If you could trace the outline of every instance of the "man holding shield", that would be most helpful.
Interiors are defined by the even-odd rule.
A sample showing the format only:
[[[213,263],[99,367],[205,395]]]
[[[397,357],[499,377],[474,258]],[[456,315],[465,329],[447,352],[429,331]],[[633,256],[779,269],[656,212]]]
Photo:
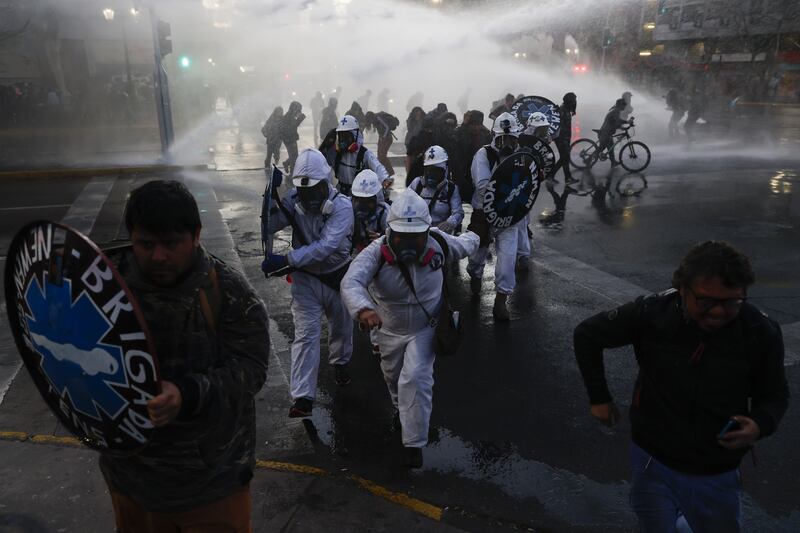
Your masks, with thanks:
[[[269,345],[267,309],[245,277],[208,253],[199,242],[201,225],[197,204],[188,189],[176,180],[148,182],[131,193],[125,218],[133,246],[114,258],[120,272],[138,302],[159,357],[161,394],[146,399],[150,421],[157,428],[147,446],[139,454],[124,456],[102,453],[100,463],[115,510],[117,532],[197,531],[223,527],[231,531],[250,531],[250,485],[255,465],[255,395],[265,382]]]
[[[520,128],[516,117],[510,113],[502,113],[495,121],[493,128],[494,137],[492,143],[481,148],[474,156],[471,171],[475,188],[475,192],[472,199],[473,213],[468,229],[478,234],[481,239],[480,246],[476,252],[469,257],[467,271],[471,279],[470,284],[474,294],[479,294],[490,241],[494,238],[497,255],[495,267],[495,280],[496,296],[493,308],[493,315],[497,320],[506,321],[511,319],[505,302],[516,286],[515,267],[520,239],[520,235],[525,235],[526,217],[507,227],[491,227],[484,211],[484,201],[493,172],[502,162],[520,150],[519,140]],[[520,195],[523,183],[520,187],[508,193],[508,200],[511,194]],[[536,175],[536,165],[531,158],[530,168],[531,174]]]

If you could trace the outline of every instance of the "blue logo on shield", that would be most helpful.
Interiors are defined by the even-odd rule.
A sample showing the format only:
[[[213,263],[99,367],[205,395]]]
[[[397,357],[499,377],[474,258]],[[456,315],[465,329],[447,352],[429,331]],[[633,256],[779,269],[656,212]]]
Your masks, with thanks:
[[[102,339],[113,326],[85,293],[81,293],[75,302],[71,302],[71,281],[65,278],[61,287],[46,281],[43,290],[34,276],[26,290],[25,299],[33,316],[26,317],[33,347],[41,357],[41,369],[61,398],[69,396],[75,410],[87,416],[100,420],[99,408],[111,418],[116,418],[128,402],[111,387],[115,384],[125,386],[127,382],[121,348],[100,343]]]

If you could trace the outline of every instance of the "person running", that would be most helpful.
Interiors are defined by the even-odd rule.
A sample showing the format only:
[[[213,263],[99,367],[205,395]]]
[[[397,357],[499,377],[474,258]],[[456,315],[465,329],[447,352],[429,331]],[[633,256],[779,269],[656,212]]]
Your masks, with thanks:
[[[298,156],[298,145],[299,135],[297,129],[306,117],[302,112],[302,104],[296,101],[292,101],[289,107],[281,122],[280,129],[280,137],[287,150],[288,157],[283,163],[284,170],[289,174],[292,174],[295,162]]]
[[[329,332],[329,348],[328,361],[333,366],[336,384],[343,387],[351,382],[347,367],[352,354],[352,324],[343,308],[340,293],[340,282],[349,265],[353,222],[353,209],[349,199],[335,190],[330,182],[331,170],[322,153],[314,149],[306,149],[298,157],[295,172],[292,178],[293,188],[281,199],[279,205],[271,205],[268,231],[273,234],[288,226],[292,227],[292,250],[285,254],[269,254],[262,264],[262,271],[268,276],[291,274],[291,308],[295,331],[291,349],[290,393],[293,401],[288,417],[306,417],[311,415],[316,394],[320,359],[320,341],[323,315],[327,317]],[[280,178],[272,184],[273,188],[280,186]]]
[[[449,157],[445,149],[439,146],[430,146],[425,153],[423,166],[424,174],[415,178],[411,183],[409,187],[428,203],[429,212],[432,220],[431,224],[446,233],[453,234],[460,225],[464,217],[462,202],[457,185],[450,179],[449,164]]]
[[[280,158],[280,151],[282,140],[280,134],[280,128],[283,118],[283,108],[279,106],[274,109],[272,113],[265,123],[261,130],[262,134],[266,140],[267,152],[264,164],[267,170],[271,164],[278,165]]]
[[[748,257],[724,242],[706,241],[691,248],[672,275],[671,290],[649,295],[584,320],[574,331],[574,351],[589,397],[591,415],[606,426],[612,426],[621,418],[608,386],[604,369],[604,349],[632,346],[639,369],[629,413],[631,432],[630,462],[631,466],[630,501],[642,532],[676,532],[676,520],[682,516],[694,532],[739,532],[741,528],[741,461],[757,441],[774,434],[788,406],[789,394],[784,366],[784,349],[780,325],[747,301],[747,290],[756,280]]]
[[[560,168],[563,172],[565,180],[565,184],[573,184],[580,181],[572,176],[570,165],[570,155],[572,132],[572,118],[576,113],[577,101],[575,93],[569,92],[563,95],[562,104],[559,108],[560,120],[559,130],[556,135],[554,142],[557,149],[559,158],[551,173],[553,177]]]
[[[373,242],[355,258],[342,283],[342,298],[352,318],[366,330],[376,330],[381,356],[381,369],[396,413],[395,418],[401,429],[404,452],[403,465],[412,468],[420,468],[423,463],[422,448],[427,445],[433,397],[434,347],[435,326],[430,319],[438,315],[443,302],[443,287],[446,262],[457,261],[473,252],[478,246],[478,236],[471,232],[454,237],[431,228],[431,219],[426,202],[410,189],[405,189],[390,208],[387,235]]]

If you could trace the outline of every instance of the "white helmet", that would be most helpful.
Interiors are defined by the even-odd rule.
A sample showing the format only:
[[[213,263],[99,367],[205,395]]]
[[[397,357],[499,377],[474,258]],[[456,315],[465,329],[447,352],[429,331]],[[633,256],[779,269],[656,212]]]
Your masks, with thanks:
[[[547,116],[540,112],[533,112],[529,117],[527,121],[527,126],[531,128],[546,127],[550,126]]]
[[[519,131],[520,127],[516,117],[512,113],[504,112],[496,118],[492,130],[495,136],[507,135],[511,135],[515,137],[518,137],[520,133]]]
[[[391,230],[400,233],[418,233],[426,231],[430,228],[431,222],[431,218],[428,207],[427,202],[420,197],[413,189],[406,188],[392,204],[388,216],[388,225]]]
[[[353,182],[351,191],[352,197],[359,197],[368,198],[378,195],[382,188],[380,181],[376,173],[370,169],[364,169],[356,176]]]
[[[330,181],[331,169],[324,155],[320,151],[310,148],[302,151],[296,159],[293,171],[293,184],[297,187],[313,187],[321,181]]]
[[[351,115],[344,115],[337,125],[336,132],[345,131],[359,130],[359,124],[355,117]]]
[[[435,165],[445,167],[448,160],[448,155],[445,149],[437,145],[429,147],[425,152],[424,161],[424,166]]]

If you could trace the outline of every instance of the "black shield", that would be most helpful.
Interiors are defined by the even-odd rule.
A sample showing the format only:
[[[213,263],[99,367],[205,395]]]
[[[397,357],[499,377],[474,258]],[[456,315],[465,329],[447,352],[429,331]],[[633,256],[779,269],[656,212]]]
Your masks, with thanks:
[[[532,153],[538,169],[544,178],[551,176],[555,165],[555,155],[552,149],[548,143],[540,139],[531,137],[532,140],[526,144],[522,143],[522,137],[521,140],[521,145]]]
[[[138,452],[147,444],[154,429],[147,412],[146,402],[160,393],[157,358],[143,317],[132,294],[115,268],[93,242],[75,230],[54,222],[38,221],[25,226],[16,234],[8,253],[4,279],[9,321],[19,352],[33,380],[50,409],[72,433],[90,447],[105,452],[124,454]]]
[[[519,151],[503,160],[494,170],[487,186],[483,202],[483,209],[488,223],[495,228],[507,228],[519,221],[530,211],[539,193],[540,185],[533,156],[525,151]]]
[[[515,101],[510,112],[516,116],[521,127],[525,129],[529,117],[532,113],[539,112],[543,113],[548,119],[550,126],[548,132],[550,138],[555,138],[558,132],[561,120],[559,110],[557,105],[548,99],[540,96],[525,96]]]

